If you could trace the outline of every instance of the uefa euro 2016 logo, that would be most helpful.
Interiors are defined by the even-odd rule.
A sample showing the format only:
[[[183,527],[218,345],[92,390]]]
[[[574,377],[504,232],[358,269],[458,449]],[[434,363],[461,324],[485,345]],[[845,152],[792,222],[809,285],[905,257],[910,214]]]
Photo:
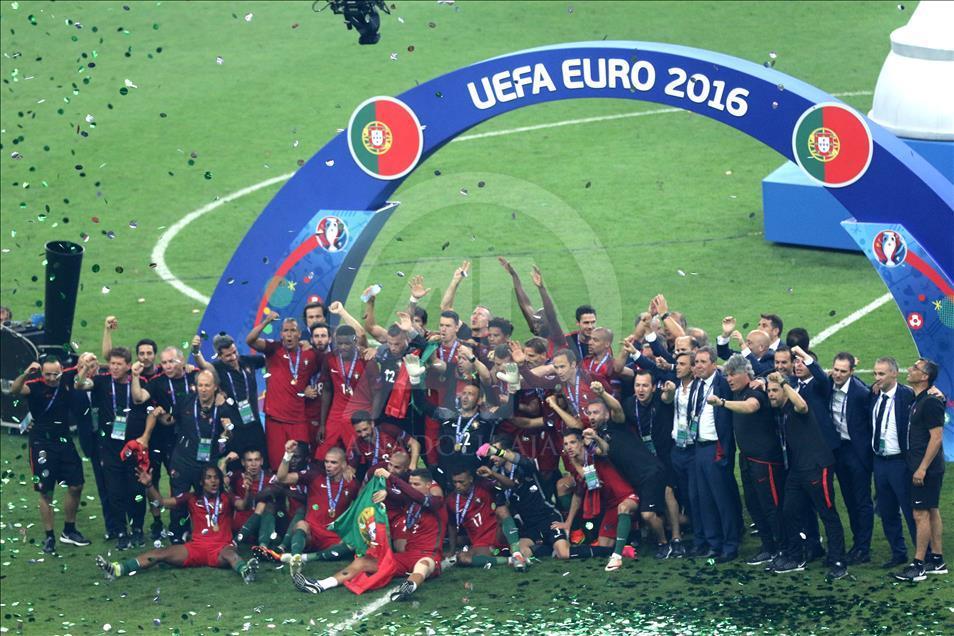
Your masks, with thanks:
[[[892,268],[900,265],[905,261],[907,254],[907,246],[902,236],[897,232],[889,230],[884,230],[876,235],[873,242],[873,250],[876,258],[881,265],[885,267]]]
[[[315,233],[318,245],[329,252],[337,252],[342,250],[347,245],[348,239],[348,230],[346,225],[340,218],[333,216],[328,216],[321,219],[316,228]]]

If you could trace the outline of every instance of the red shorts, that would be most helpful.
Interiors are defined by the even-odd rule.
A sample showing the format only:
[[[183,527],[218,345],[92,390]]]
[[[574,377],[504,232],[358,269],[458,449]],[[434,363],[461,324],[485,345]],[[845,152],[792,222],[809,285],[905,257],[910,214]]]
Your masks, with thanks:
[[[410,574],[413,570],[418,561],[424,558],[430,558],[434,560],[435,564],[435,569],[427,578],[433,578],[440,575],[442,557],[441,553],[413,551],[414,552],[393,552],[393,556],[398,569],[398,573]]]
[[[330,449],[337,446],[344,450],[348,449],[355,437],[354,428],[350,421],[350,417],[346,417],[343,413],[334,413],[329,413],[326,421],[325,436],[324,441],[315,451],[314,455],[315,459],[321,460]]]
[[[309,527],[309,534],[307,548],[312,551],[317,550],[324,550],[342,542],[340,536],[323,525],[306,517],[306,521]]]
[[[616,538],[616,533],[618,522],[618,506],[623,501],[630,500],[637,504],[639,500],[635,494],[630,494],[629,496],[617,501],[604,511],[603,517],[600,526],[599,537]]]
[[[276,420],[266,415],[265,424],[266,441],[269,465],[275,467],[280,466],[285,450],[285,443],[290,440],[302,441],[307,443],[311,441],[312,437],[309,424],[305,421],[295,422],[285,422]]]
[[[206,544],[189,541],[184,544],[187,550],[188,555],[183,567],[219,567],[219,559],[221,551],[230,544]]]
[[[475,548],[478,547],[488,547],[492,548],[498,546],[497,536],[498,525],[495,518],[492,522],[485,522],[477,529],[467,528],[467,534],[470,540],[470,546]]]

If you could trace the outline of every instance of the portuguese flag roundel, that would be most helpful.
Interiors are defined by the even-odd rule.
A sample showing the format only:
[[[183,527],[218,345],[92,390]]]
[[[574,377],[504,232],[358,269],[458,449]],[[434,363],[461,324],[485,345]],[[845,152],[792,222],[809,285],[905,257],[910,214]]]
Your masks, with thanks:
[[[812,179],[827,187],[843,187],[852,184],[864,174],[870,164],[873,148],[871,133],[862,117],[845,105],[834,103],[822,103],[809,108],[798,120],[792,135],[793,152],[796,162]]]
[[[409,173],[419,161],[423,148],[423,133],[417,116],[406,104],[392,97],[379,96],[368,99],[357,107],[351,117],[348,128],[348,141],[351,154],[358,166],[371,176],[385,180],[399,179]]]

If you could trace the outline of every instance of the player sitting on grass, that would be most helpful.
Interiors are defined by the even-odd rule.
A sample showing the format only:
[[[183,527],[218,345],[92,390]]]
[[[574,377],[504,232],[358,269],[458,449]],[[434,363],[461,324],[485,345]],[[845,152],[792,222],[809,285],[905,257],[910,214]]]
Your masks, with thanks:
[[[532,459],[506,448],[507,440],[501,438],[492,445],[486,444],[477,450],[477,456],[489,458],[494,468],[483,466],[478,469],[478,475],[495,481],[498,495],[496,513],[510,545],[514,569],[524,571],[530,558],[538,547],[560,559],[570,558],[570,546],[562,527],[563,518],[553,505],[545,499],[537,468]],[[512,514],[518,516],[521,522],[518,530],[515,526]]]
[[[623,556],[634,557],[633,549],[626,545],[631,527],[631,516],[638,508],[638,500],[631,487],[619,474],[604,456],[608,446],[605,441],[601,440],[593,429],[587,428],[582,433],[576,429],[567,429],[564,433],[564,464],[577,485],[567,518],[560,527],[568,533],[576,515],[582,506],[584,518],[594,518],[603,512],[597,547],[591,547],[593,557],[608,552],[610,558],[604,570],[612,572],[621,568]]]
[[[96,564],[110,580],[162,563],[178,567],[232,567],[247,584],[255,580],[259,561],[254,557],[245,561],[239,556],[233,544],[231,498],[223,489],[223,474],[217,466],[210,464],[203,469],[200,482],[195,485],[195,493],[183,493],[175,497],[162,497],[152,484],[151,474],[147,471],[138,470],[137,477],[142,485],[148,487],[148,494],[154,505],[169,508],[184,506],[188,508],[194,534],[189,542],[148,551],[136,557],[113,562],[98,554]]]
[[[232,526],[238,528],[235,535],[237,545],[250,540],[255,545],[270,545],[277,537],[274,498],[270,496],[266,486],[271,482],[272,474],[263,467],[263,454],[258,448],[248,448],[243,452],[241,461],[243,472],[239,475],[231,475],[234,513]],[[221,460],[219,468],[239,457],[233,452]]]
[[[441,562],[443,557],[442,546],[447,523],[447,515],[442,491],[427,469],[418,469],[411,472],[408,482],[392,474],[385,468],[377,468],[374,474],[387,479],[387,489],[375,493],[372,500],[377,504],[393,497],[404,506],[403,514],[396,518],[391,528],[394,551],[393,557],[399,572],[407,572],[408,576],[390,597],[392,601],[406,601],[427,578],[439,575]],[[361,573],[372,574],[378,572],[378,562],[367,555],[356,559],[348,566],[332,576],[319,580],[310,579],[299,573],[292,578],[299,591],[316,594],[323,592],[354,579]]]
[[[329,525],[348,508],[358,492],[358,485],[353,478],[353,470],[346,464],[344,451],[338,447],[332,447],[325,455],[323,462],[315,462],[294,473],[289,470],[289,463],[295,456],[299,443],[290,439],[285,446],[285,453],[276,473],[277,480],[286,485],[307,486],[307,505],[303,519],[294,522],[289,529],[291,536],[290,550],[291,556],[286,560],[283,555],[259,548],[254,550],[256,554],[275,560],[280,560],[290,563],[290,572],[292,576],[299,572],[305,560],[302,555],[307,547],[313,552],[321,551],[317,558],[321,560],[339,559],[342,553],[350,553],[350,549],[341,540],[338,534],[328,529]]]

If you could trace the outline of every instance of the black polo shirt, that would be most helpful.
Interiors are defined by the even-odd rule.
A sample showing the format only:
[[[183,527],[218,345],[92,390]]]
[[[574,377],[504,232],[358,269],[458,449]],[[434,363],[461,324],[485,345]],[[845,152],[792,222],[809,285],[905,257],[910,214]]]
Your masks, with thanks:
[[[742,391],[733,393],[732,401],[744,401],[752,399],[758,400],[759,410],[750,414],[732,412],[733,427],[737,444],[741,453],[748,458],[764,461],[781,463],[783,460],[780,437],[774,413],[766,393],[746,386]]]
[[[56,386],[49,386],[41,378],[28,382],[30,393],[25,397],[28,405],[32,420],[30,435],[44,437],[52,440],[60,438],[69,439],[69,417],[72,391],[75,373],[68,376],[64,373],[60,378]]]
[[[781,420],[781,428],[784,437],[789,469],[798,471],[809,470],[831,466],[834,462],[834,458],[823,437],[819,426],[811,411],[804,413],[796,412],[790,400],[780,409],[773,409]]]
[[[926,391],[922,391],[914,400],[910,413],[908,432],[908,449],[905,455],[908,467],[912,471],[917,471],[925,455],[929,441],[931,428],[943,428],[945,411],[943,402],[938,398],[929,395]],[[945,469],[943,446],[926,469],[927,474],[942,474]]]

